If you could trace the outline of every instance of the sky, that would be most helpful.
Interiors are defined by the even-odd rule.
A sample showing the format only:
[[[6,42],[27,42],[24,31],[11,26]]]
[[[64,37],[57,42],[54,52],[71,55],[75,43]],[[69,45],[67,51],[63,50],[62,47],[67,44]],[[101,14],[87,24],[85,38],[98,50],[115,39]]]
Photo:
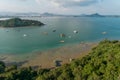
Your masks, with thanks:
[[[76,15],[83,14],[89,14],[98,13],[106,15],[120,15],[120,0],[0,0],[0,12],[33,12],[42,13],[46,12],[58,14],[78,14]]]

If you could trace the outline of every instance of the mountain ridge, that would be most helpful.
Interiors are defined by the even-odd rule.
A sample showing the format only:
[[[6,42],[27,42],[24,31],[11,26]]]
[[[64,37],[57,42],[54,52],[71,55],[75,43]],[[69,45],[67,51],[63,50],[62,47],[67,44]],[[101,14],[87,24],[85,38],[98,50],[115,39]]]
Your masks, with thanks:
[[[120,17],[120,15],[103,15],[98,13],[88,14],[72,15],[58,14],[46,12],[44,13],[38,13],[34,12],[22,13],[8,12],[0,12],[0,16],[1,18],[4,17],[36,17],[34,16],[41,17]]]

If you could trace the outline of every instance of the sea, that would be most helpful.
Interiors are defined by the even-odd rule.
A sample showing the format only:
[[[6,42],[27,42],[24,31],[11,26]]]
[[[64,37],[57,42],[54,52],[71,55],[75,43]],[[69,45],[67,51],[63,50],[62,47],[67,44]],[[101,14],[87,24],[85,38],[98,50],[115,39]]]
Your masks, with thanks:
[[[33,53],[41,51],[44,51],[52,49],[59,47],[62,47],[66,45],[70,45],[75,44],[89,42],[98,42],[105,39],[114,40],[120,40],[120,17],[22,17],[22,19],[38,20],[45,24],[44,26],[32,26],[28,27],[10,28],[0,28],[0,54],[7,54],[14,55],[18,54],[20,55]],[[0,20],[7,19],[9,18],[0,18]]]

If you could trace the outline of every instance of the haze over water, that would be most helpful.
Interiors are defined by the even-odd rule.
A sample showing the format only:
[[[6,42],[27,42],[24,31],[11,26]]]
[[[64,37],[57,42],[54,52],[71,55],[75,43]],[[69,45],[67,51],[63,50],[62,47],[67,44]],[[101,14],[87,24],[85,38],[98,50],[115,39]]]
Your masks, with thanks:
[[[41,27],[29,27],[11,28],[0,28],[0,54],[22,54],[31,53],[48,50],[48,49],[55,48],[66,45],[75,44],[83,42],[96,42],[105,39],[105,38],[114,40],[119,39],[120,39],[120,33],[119,28],[120,30],[120,18],[110,17],[72,17],[44,17],[40,18],[28,18],[26,19],[38,20],[44,23],[45,23],[45,25]],[[66,37],[65,38],[61,38],[60,35],[62,33],[66,35]],[[61,40],[62,40],[66,41],[64,43],[60,43]],[[78,33],[74,33],[73,31],[75,30],[79,32]],[[56,32],[53,32],[53,30],[56,30]],[[44,34],[47,33],[48,33],[48,35]]]

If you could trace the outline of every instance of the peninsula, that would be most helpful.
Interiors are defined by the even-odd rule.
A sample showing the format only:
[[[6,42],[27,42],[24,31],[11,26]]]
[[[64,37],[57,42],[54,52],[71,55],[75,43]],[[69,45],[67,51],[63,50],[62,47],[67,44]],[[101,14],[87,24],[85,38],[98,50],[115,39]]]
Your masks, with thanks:
[[[0,23],[0,27],[20,27],[33,26],[40,26],[44,25],[42,22],[33,20],[26,20],[18,18],[13,18],[11,19],[5,20],[1,20]]]

